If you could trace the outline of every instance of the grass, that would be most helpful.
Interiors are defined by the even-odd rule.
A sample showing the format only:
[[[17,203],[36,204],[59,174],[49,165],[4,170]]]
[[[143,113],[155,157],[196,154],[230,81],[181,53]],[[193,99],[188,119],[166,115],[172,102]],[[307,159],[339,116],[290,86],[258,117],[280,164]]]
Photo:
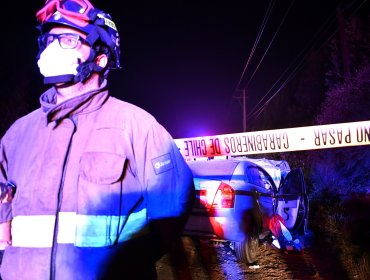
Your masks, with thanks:
[[[312,199],[311,202],[311,226],[315,236],[315,243],[326,250],[338,259],[341,266],[347,273],[349,279],[370,280],[370,196],[360,196],[343,198],[336,196],[331,196],[326,194],[321,197]]]

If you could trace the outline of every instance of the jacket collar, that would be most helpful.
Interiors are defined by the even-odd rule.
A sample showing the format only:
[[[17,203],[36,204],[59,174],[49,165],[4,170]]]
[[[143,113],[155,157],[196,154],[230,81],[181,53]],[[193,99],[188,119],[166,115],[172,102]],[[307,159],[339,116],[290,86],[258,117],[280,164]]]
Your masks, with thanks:
[[[100,108],[108,97],[107,81],[105,80],[100,87],[96,89],[82,94],[73,98],[67,100],[59,104],[56,104],[57,92],[55,88],[53,87],[48,90],[41,95],[40,100],[41,107],[45,115],[47,124],[54,121],[58,122],[65,118],[69,118],[77,115],[83,113],[88,113],[96,110]]]

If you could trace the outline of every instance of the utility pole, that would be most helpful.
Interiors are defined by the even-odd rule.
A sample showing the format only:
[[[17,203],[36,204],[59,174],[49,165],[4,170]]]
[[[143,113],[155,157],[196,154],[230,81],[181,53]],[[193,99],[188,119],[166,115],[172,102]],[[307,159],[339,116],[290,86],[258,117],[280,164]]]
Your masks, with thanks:
[[[242,90],[243,106],[243,132],[246,132],[246,90],[244,89]]]
[[[236,89],[238,90],[235,91],[243,93],[242,94],[241,96],[239,95],[233,97],[240,100],[241,99],[242,99],[243,115],[242,120],[243,128],[243,132],[246,132],[246,126],[247,120],[246,122],[247,117],[246,110],[246,99],[247,91],[246,89],[240,90]]]

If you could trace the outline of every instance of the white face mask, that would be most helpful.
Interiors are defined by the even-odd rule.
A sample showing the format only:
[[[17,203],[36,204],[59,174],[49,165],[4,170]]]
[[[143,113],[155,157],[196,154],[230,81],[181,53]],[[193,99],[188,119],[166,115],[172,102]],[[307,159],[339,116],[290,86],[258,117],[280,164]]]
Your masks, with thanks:
[[[55,40],[42,52],[38,61],[38,65],[41,73],[44,77],[51,77],[70,74],[74,75],[78,74],[76,68],[82,61],[81,53],[74,49],[62,49],[59,44],[57,39]]]

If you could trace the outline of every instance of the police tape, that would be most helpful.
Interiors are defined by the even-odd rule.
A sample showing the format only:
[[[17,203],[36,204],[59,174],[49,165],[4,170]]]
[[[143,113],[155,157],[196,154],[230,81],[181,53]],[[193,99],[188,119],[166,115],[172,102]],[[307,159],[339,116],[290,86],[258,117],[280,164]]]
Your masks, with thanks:
[[[354,122],[292,128],[238,133],[199,137],[174,139],[181,153],[186,159],[202,157],[229,156],[235,156],[256,154],[269,153],[286,152],[308,150],[332,148],[355,146],[370,145],[370,121],[362,121],[358,122]]]

